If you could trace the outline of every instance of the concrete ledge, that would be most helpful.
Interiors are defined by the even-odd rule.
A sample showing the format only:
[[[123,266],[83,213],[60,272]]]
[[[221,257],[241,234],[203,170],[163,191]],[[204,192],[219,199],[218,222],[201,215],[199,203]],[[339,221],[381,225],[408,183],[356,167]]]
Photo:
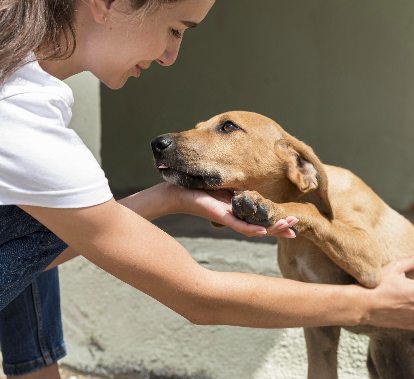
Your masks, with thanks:
[[[62,362],[81,370],[93,373],[99,373],[116,377],[120,374],[133,374],[135,378],[150,379],[174,378],[199,379],[301,379],[306,378],[307,366],[306,350],[302,329],[267,330],[222,326],[195,326],[158,302],[123,283],[82,258],[78,258],[60,267],[64,329],[69,354]],[[273,245],[229,240],[217,240],[206,238],[177,238],[200,264],[212,270],[248,272],[277,277],[281,276],[276,261],[276,249]],[[367,346],[367,338],[343,332],[340,347],[340,379],[363,379],[368,377],[365,365]]]

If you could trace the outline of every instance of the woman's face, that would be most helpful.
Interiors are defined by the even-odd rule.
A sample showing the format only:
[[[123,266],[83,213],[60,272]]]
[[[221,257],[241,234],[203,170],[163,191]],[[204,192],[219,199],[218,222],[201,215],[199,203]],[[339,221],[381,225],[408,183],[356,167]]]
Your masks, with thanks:
[[[216,0],[188,0],[181,2],[163,5],[157,12],[150,14],[143,19],[126,13],[124,0],[116,0],[108,11],[103,0],[91,0],[88,9],[86,10],[87,16],[80,20],[83,34],[79,42],[78,48],[82,51],[82,58],[84,69],[90,71],[110,88],[115,89],[121,88],[130,76],[138,77],[143,69],[148,68],[152,62],[156,61],[163,66],[168,66],[174,63],[178,54],[184,31],[202,21]]]

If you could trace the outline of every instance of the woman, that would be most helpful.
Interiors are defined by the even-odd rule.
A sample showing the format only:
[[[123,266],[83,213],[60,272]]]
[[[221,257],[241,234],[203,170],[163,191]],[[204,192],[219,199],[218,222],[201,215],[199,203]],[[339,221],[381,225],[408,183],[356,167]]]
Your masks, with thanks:
[[[30,378],[59,378],[56,362],[65,352],[61,334],[57,277],[55,266],[80,254],[108,272],[149,295],[196,324],[217,324],[267,328],[369,323],[373,325],[414,329],[414,285],[403,273],[414,268],[414,258],[392,263],[385,268],[383,281],[374,291],[355,286],[333,286],[309,284],[247,274],[212,272],[198,265],[179,243],[148,221],[165,214],[182,212],[200,216],[231,227],[247,235],[272,235],[294,239],[294,233],[288,228],[299,221],[292,216],[268,228],[246,224],[232,215],[228,196],[220,191],[211,193],[177,188],[164,183],[117,202],[113,199],[103,172],[76,134],[68,128],[73,100],[71,91],[61,80],[87,69],[111,88],[121,88],[130,75],[137,77],[155,61],[164,66],[171,65],[176,59],[184,31],[201,23],[215,0],[90,0],[38,1],[2,0],[0,10],[0,60],[2,89],[0,95],[0,273],[1,340],[6,375]],[[29,319],[38,322],[23,333],[15,332]]]

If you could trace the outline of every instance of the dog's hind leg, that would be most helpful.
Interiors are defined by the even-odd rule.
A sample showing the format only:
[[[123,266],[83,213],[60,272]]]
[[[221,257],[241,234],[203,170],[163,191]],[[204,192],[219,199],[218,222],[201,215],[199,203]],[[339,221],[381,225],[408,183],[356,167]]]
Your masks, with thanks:
[[[380,379],[378,372],[373,359],[372,356],[370,346],[368,349],[367,366],[369,374],[370,379]]]
[[[409,334],[399,333],[393,336],[383,336],[371,337],[369,345],[369,352],[367,364],[370,375],[370,379],[414,379],[414,354],[413,333],[407,332]]]
[[[314,328],[306,328],[304,329],[307,348],[308,360],[308,379],[338,379],[337,370],[337,352],[340,334],[340,327],[316,327]]]

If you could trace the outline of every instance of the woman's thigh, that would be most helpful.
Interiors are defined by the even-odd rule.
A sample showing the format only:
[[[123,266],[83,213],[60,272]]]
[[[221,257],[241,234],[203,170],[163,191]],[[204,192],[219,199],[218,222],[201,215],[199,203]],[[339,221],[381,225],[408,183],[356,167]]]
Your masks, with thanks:
[[[67,354],[63,338],[60,304],[58,269],[56,268],[42,274],[32,283],[16,298],[0,312],[0,340],[3,357],[3,365],[4,373],[9,376],[17,376],[26,374],[36,371],[54,363]]]

